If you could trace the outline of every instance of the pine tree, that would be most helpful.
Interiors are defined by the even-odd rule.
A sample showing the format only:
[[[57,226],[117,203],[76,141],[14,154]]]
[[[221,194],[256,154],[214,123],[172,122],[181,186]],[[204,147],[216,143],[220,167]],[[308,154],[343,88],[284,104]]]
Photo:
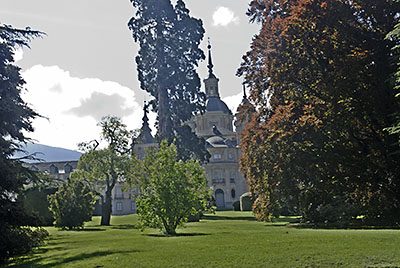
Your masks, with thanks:
[[[24,89],[25,82],[20,75],[20,68],[14,65],[14,55],[16,47],[29,47],[28,44],[31,39],[42,35],[42,33],[28,29],[22,30],[13,28],[7,25],[0,25],[0,242],[0,263],[5,261],[9,258],[27,252],[42,241],[46,234],[44,230],[33,230],[28,227],[23,227],[37,224],[36,219],[25,211],[19,197],[28,181],[28,177],[32,178],[28,170],[23,167],[21,161],[12,157],[15,152],[21,150],[20,144],[29,140],[24,134],[24,132],[33,132],[32,124],[32,120],[39,115],[29,107],[21,98],[21,93]]]

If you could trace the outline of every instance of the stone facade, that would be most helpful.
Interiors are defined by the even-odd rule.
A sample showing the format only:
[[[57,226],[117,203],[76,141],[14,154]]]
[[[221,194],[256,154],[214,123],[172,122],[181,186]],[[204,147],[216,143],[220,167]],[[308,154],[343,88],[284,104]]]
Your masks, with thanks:
[[[206,106],[206,110],[204,114],[195,116],[189,124],[197,135],[206,139],[206,147],[211,156],[209,163],[205,165],[206,173],[209,187],[213,190],[213,196],[218,209],[231,209],[233,202],[240,200],[240,195],[248,191],[248,187],[239,169],[239,158],[241,154],[239,146],[239,137],[237,132],[233,130],[234,117],[232,113],[225,103],[220,99],[218,82],[220,80],[214,75],[210,47],[209,45],[209,64],[208,62],[209,76],[204,81],[207,98]],[[236,129],[242,129],[242,127],[236,122]],[[242,102],[247,101],[245,94]]]
[[[38,171],[44,172],[57,179],[62,180],[67,180],[71,172],[78,167],[78,161],[58,161],[56,162],[47,162],[29,163],[25,163],[24,166],[28,167],[33,170]],[[123,184],[117,183],[112,192],[112,215],[124,215],[129,214],[136,213],[136,201],[131,191],[127,192],[123,192]],[[95,207],[94,215],[101,215],[101,209],[98,201]],[[100,190],[99,186],[96,190]]]

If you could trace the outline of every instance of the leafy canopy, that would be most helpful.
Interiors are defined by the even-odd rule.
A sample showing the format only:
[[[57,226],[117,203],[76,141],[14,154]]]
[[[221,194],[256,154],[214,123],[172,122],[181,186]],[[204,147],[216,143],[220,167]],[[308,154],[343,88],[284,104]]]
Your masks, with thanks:
[[[91,190],[84,182],[77,180],[70,179],[61,185],[56,193],[48,196],[49,208],[55,219],[55,226],[64,229],[68,228],[69,230],[77,228],[82,228],[84,223],[91,220],[96,200],[94,193]]]
[[[243,155],[241,165],[250,183],[250,189],[256,200],[254,208],[259,219],[271,218],[275,202],[291,204],[293,209],[301,213],[304,219],[316,222],[351,222],[362,214],[364,221],[398,223],[400,218],[392,215],[400,215],[398,204],[400,199],[400,158],[392,153],[399,149],[395,139],[382,130],[394,122],[392,114],[399,109],[399,100],[395,98],[391,74],[395,71],[390,61],[394,40],[384,38],[398,21],[399,3],[394,1],[291,0],[255,1],[250,3],[248,14],[251,20],[261,23],[260,33],[255,37],[238,73],[243,76],[251,90],[250,98],[257,110],[256,114],[244,133],[241,144]]]
[[[92,187],[101,197],[102,212],[101,225],[109,225],[112,211],[112,191],[117,183],[127,179],[130,173],[131,166],[130,157],[136,157],[132,153],[132,142],[134,137],[137,133],[127,130],[125,126],[118,117],[107,116],[103,118],[99,124],[102,129],[100,141],[94,140],[90,142],[80,144],[81,147],[88,151],[80,157],[77,170],[73,172],[71,176],[84,180],[92,185]],[[107,146],[103,149],[97,148],[101,142],[105,142]]]
[[[163,141],[157,151],[155,150],[149,152],[145,157],[143,161],[136,164],[136,176],[138,180],[137,184],[138,188],[137,205],[140,222],[143,228],[146,227],[158,228],[167,234],[174,235],[177,227],[187,221],[189,216],[196,214],[207,209],[208,202],[210,194],[207,188],[207,184],[204,169],[199,162],[192,160],[184,162],[178,160],[176,146],[172,144],[168,145],[166,141]]]

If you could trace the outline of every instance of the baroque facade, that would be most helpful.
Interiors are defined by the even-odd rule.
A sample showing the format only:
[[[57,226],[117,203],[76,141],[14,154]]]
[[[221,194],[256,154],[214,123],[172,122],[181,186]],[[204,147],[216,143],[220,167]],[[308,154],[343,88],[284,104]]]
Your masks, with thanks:
[[[214,75],[211,54],[211,48],[209,45],[209,60],[208,65],[209,73],[208,77],[204,81],[207,99],[205,113],[196,115],[188,124],[196,134],[206,140],[206,147],[209,152],[211,157],[208,163],[204,165],[207,177],[208,185],[213,191],[213,195],[217,209],[231,209],[234,202],[239,201],[242,194],[248,191],[248,187],[239,169],[239,158],[241,153],[239,147],[239,135],[233,128],[234,116],[229,108],[221,99],[219,93],[219,79]],[[142,159],[147,148],[153,148],[157,146],[150,130],[146,113],[147,109],[145,104],[144,112],[143,124],[139,138],[140,143],[135,146],[135,151],[139,158]],[[242,129],[241,125],[236,122],[236,129]],[[242,103],[247,101],[245,93]]]
[[[231,111],[221,99],[219,93],[219,80],[213,72],[213,66],[211,54],[211,46],[209,45],[208,73],[208,78],[204,79],[205,89],[207,98],[206,105],[206,110],[204,114],[195,116],[191,122],[190,125],[195,133],[206,140],[206,147],[211,156],[210,160],[205,166],[206,173],[209,187],[213,190],[213,196],[218,209],[230,209],[235,201],[239,201],[241,195],[248,191],[248,187],[239,169],[239,158],[241,154],[239,146],[239,134],[233,129],[234,117]],[[236,121],[236,130],[243,128]],[[242,103],[248,101],[244,92]]]

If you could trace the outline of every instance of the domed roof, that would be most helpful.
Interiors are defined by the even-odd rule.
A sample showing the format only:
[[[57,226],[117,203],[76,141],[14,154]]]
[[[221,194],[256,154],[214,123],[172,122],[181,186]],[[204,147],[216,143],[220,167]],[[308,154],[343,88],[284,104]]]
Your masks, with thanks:
[[[207,99],[206,106],[206,111],[209,112],[220,111],[225,113],[232,114],[232,113],[226,104],[218,97],[210,97]]]
[[[211,147],[215,147],[213,148],[220,147],[229,147],[229,146],[222,137],[218,136],[212,136],[206,140],[207,146],[205,146],[209,148]]]

